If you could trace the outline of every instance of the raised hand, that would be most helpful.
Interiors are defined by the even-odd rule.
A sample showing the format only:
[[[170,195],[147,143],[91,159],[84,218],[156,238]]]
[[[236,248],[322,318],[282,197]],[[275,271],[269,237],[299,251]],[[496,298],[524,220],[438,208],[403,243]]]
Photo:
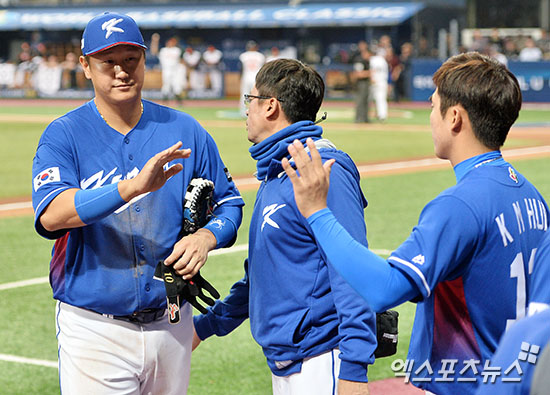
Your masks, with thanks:
[[[158,153],[150,158],[135,178],[128,180],[121,181],[119,184],[119,191],[123,199],[127,201],[134,197],[144,193],[156,191],[162,187],[168,179],[179,172],[183,169],[183,165],[178,163],[165,170],[164,167],[169,162],[174,160],[188,158],[191,153],[191,149],[181,149],[182,143],[181,141]]]
[[[288,146],[288,150],[292,157],[296,165],[297,170],[294,169],[286,158],[283,158],[282,165],[287,175],[290,179],[293,185],[296,203],[298,208],[303,216],[307,218],[314,213],[327,207],[327,198],[331,168],[335,161],[334,159],[330,159],[323,164],[321,157],[312,139],[308,138],[306,142],[311,154],[311,159],[300,141],[296,140]]]

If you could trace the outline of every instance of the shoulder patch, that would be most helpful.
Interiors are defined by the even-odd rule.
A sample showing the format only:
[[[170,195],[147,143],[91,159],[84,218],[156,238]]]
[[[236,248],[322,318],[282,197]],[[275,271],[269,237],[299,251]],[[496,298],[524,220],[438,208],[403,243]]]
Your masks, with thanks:
[[[51,182],[60,181],[60,174],[59,167],[51,167],[40,172],[33,180],[33,186],[35,192],[42,186]]]
[[[510,178],[516,183],[518,183],[518,180],[517,175],[515,171],[512,167],[508,167],[509,175]]]

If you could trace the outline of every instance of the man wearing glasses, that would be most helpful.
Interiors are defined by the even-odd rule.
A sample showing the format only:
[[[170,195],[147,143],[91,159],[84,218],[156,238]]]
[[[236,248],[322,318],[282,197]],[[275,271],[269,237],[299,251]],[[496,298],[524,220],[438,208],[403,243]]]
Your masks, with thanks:
[[[376,345],[374,313],[357,299],[357,295],[328,264],[325,254],[317,245],[310,227],[298,211],[294,200],[292,186],[281,165],[281,160],[288,156],[287,145],[296,139],[305,143],[307,138],[313,138],[324,160],[337,159],[332,171],[329,205],[357,241],[367,247],[364,211],[367,203],[360,188],[359,172],[349,156],[322,137],[322,128],[314,121],[324,96],[324,82],[316,71],[296,60],[278,59],[267,63],[260,69],[250,94],[246,94],[248,140],[253,143],[249,150],[257,165],[256,177],[262,182],[258,191],[250,226],[248,258],[245,262],[245,277],[234,284],[228,296],[210,309],[207,314],[194,318],[195,330],[194,347],[211,335],[225,336],[249,317],[253,337],[262,347],[272,374],[273,394],[368,394],[367,366],[373,363]]]

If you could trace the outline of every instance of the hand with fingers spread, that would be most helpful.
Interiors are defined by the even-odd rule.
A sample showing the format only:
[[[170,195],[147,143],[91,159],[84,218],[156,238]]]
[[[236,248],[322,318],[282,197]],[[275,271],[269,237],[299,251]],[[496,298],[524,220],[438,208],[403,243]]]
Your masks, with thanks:
[[[282,164],[284,169],[291,181],[294,189],[295,198],[297,206],[303,216],[307,218],[314,213],[327,207],[327,198],[331,168],[335,161],[334,159],[328,160],[323,164],[319,153],[312,139],[308,138],[306,142],[311,154],[311,158],[298,140],[289,145],[288,150],[296,164],[297,172],[291,165],[287,159],[283,157]]]
[[[165,184],[168,179],[178,173],[183,169],[183,165],[179,163],[173,165],[164,170],[164,166],[171,161],[179,159],[184,159],[189,157],[191,153],[191,149],[179,149],[183,146],[181,141],[158,153],[149,159],[135,178],[121,181],[119,185],[119,191],[122,197],[125,201],[129,201],[134,197],[147,192],[153,192],[159,189]]]

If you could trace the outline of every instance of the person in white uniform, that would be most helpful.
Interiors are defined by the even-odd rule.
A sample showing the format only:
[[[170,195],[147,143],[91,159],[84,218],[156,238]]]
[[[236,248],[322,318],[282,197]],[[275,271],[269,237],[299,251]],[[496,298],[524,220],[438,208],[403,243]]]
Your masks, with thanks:
[[[221,96],[222,92],[223,84],[223,77],[221,69],[221,63],[223,55],[221,51],[213,46],[214,45],[209,45],[206,51],[202,55],[203,60],[206,66],[206,70],[208,74],[210,82],[210,86],[212,90]]]
[[[389,67],[385,57],[378,53],[370,57],[370,63],[371,82],[370,89],[371,98],[375,103],[377,117],[379,121],[386,121],[388,114],[388,103],[387,101],[388,89]]]
[[[249,41],[246,46],[246,51],[239,56],[239,59],[242,65],[242,71],[240,88],[241,98],[246,94],[250,94],[255,83],[255,76],[266,61],[265,55],[258,51],[258,44],[254,41]],[[240,100],[240,113],[242,117],[246,117],[246,106],[243,100]]]
[[[161,67],[162,77],[162,84],[161,91],[164,98],[169,99],[174,97],[181,98],[182,93],[187,88],[186,70],[185,66],[182,62],[182,51],[178,44],[178,39],[175,37],[170,37],[167,41],[164,47],[160,49],[158,56]]]

